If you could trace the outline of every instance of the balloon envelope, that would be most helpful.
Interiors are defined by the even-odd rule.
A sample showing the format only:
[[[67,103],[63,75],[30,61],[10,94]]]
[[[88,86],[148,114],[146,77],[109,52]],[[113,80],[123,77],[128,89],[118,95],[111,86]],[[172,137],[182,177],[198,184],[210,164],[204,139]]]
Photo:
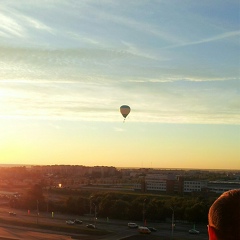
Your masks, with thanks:
[[[120,107],[120,111],[123,117],[126,118],[128,114],[129,114],[131,110],[129,106],[125,105],[123,105]]]

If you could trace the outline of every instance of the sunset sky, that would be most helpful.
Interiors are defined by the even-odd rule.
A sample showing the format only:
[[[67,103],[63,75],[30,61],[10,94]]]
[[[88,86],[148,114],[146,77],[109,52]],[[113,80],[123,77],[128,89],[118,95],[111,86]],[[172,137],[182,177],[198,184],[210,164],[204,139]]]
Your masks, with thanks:
[[[169,168],[236,169],[240,169],[240,5],[238,0],[221,1],[217,0],[204,0],[200,1],[180,0],[80,0],[35,0],[7,0],[0,3],[0,164],[64,164],[94,166]],[[129,105],[132,109],[124,123],[119,110],[120,105]]]

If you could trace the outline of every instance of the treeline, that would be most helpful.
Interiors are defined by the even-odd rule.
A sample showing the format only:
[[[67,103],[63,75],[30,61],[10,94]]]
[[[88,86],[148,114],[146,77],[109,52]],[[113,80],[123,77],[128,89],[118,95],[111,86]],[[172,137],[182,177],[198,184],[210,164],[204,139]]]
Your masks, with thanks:
[[[90,199],[88,198],[79,196],[69,197],[65,206],[65,211],[81,215],[91,212],[93,215],[95,212],[95,206],[96,208],[97,216],[102,217],[118,219],[122,219],[140,221],[144,219],[155,221],[161,221],[163,222],[172,217],[172,213],[174,212],[174,218],[179,221],[198,222],[207,222],[207,217],[208,211],[213,199],[207,199],[199,197],[172,197],[145,195],[139,195],[115,193],[108,192],[110,193],[100,193],[93,195]]]
[[[55,212],[70,213],[80,215],[90,214],[94,215],[96,213],[97,218],[98,217],[132,220],[136,221],[140,221],[144,219],[154,221],[161,221],[163,222],[172,217],[173,211],[175,220],[193,222],[197,223],[200,222],[207,223],[207,218],[208,210],[215,198],[208,198],[187,196],[183,197],[164,196],[143,194],[137,194],[114,192],[99,192],[95,193],[77,192],[66,197],[65,200],[58,201],[48,200],[44,195],[40,185],[36,185],[28,191],[26,195],[18,199],[11,199],[10,204],[12,207],[24,209],[44,211]]]

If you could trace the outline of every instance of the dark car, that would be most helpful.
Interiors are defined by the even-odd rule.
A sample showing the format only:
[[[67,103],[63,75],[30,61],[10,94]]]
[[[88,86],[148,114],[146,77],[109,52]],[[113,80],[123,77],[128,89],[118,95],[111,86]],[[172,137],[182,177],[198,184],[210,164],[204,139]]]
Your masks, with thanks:
[[[191,234],[199,234],[201,232],[195,229],[190,229],[189,232]]]
[[[9,212],[9,215],[12,216],[16,216],[16,213],[14,212]]]
[[[82,224],[84,222],[78,219],[75,219],[74,222],[76,224]]]
[[[85,226],[88,228],[95,229],[97,227],[93,224],[89,224]]]
[[[158,230],[156,228],[152,227],[146,227],[152,232],[156,232]]]

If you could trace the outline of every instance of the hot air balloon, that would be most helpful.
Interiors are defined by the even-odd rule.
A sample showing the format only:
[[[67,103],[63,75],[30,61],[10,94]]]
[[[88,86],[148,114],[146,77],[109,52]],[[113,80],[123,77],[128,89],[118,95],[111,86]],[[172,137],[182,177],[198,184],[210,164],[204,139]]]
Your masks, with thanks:
[[[124,121],[128,115],[129,114],[131,110],[129,106],[125,105],[123,105],[120,107],[120,111],[123,117],[124,117]]]

